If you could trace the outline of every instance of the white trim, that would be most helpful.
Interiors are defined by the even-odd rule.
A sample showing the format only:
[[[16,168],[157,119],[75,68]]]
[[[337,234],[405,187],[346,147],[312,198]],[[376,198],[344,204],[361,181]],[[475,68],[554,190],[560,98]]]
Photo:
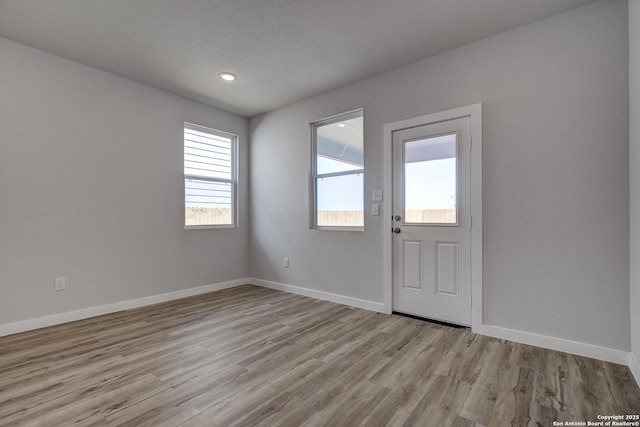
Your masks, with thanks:
[[[376,302],[321,291],[270,281],[254,278],[250,278],[249,281],[250,284],[267,288],[291,293],[331,302],[378,312],[384,312],[384,304]]]
[[[364,231],[364,227],[348,226],[316,226],[312,228],[315,230],[328,231]]]
[[[489,325],[482,325],[478,330],[474,330],[474,332],[485,335],[543,348],[564,352],[572,354],[630,366],[630,353],[626,351],[613,349],[605,347],[548,336]]]
[[[470,135],[472,139],[470,183],[471,201],[471,214],[474,224],[471,229],[471,293],[472,297],[471,316],[472,330],[482,325],[483,290],[482,279],[483,275],[482,254],[482,138],[482,104],[479,103],[427,115],[384,124],[383,129],[383,192],[391,197],[392,191],[392,135],[394,131],[465,117],[470,117],[471,123]],[[393,309],[393,260],[391,231],[392,225],[392,203],[384,203],[383,208],[384,223],[383,228],[383,287],[384,313],[391,313]]]
[[[111,313],[155,304],[249,284],[282,291],[382,313],[388,312],[385,304],[286,284],[254,278],[243,278],[234,280],[151,296],[42,317],[8,324],[0,325],[0,336],[4,336],[98,316]],[[488,325],[482,325],[473,331],[485,335],[535,346],[621,364],[628,366],[637,383],[640,384],[640,364],[633,353],[547,336]]]
[[[468,107],[471,123],[471,152],[470,179],[471,215],[472,219],[471,234],[471,278],[472,286],[471,293],[472,297],[471,320],[472,327],[483,323],[483,241],[482,172],[482,104],[476,104]]]
[[[250,283],[248,278],[234,280],[192,288],[151,296],[93,307],[26,320],[8,324],[0,325],[0,336],[4,336],[46,327],[60,324],[89,318],[121,311],[150,305],[225,289]]]
[[[640,366],[632,354],[624,351],[553,337],[487,325],[483,325],[473,332],[480,334],[549,349],[621,364],[629,366],[637,381],[640,376]],[[345,296],[286,284],[254,278],[249,278],[249,284],[305,296],[378,312],[386,313],[387,308],[385,304]]]
[[[640,364],[635,356],[631,351],[629,354],[628,361],[628,365],[631,372],[637,384],[640,386]]]

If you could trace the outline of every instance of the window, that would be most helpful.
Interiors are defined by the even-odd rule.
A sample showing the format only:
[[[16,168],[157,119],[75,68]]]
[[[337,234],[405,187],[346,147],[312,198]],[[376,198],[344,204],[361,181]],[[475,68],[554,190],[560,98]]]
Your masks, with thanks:
[[[404,146],[404,218],[406,223],[429,224],[457,224],[457,134],[453,133],[402,142]]]
[[[237,149],[237,136],[191,124],[185,123],[184,128],[184,173],[185,195],[185,228],[235,227],[236,223],[237,209],[237,169],[236,165]]]
[[[313,186],[313,226],[317,228],[362,229],[364,225],[364,206],[363,187],[364,164],[363,117],[362,109],[317,122],[312,124],[313,152],[312,164]]]

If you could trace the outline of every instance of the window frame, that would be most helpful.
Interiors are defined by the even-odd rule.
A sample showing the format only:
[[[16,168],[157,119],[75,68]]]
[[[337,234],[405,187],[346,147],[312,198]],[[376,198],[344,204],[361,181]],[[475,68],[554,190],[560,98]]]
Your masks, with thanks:
[[[183,207],[183,222],[185,230],[204,229],[224,229],[239,228],[238,187],[238,135],[189,122],[184,122],[183,131],[183,188],[184,192]],[[185,150],[186,146],[184,136],[184,132],[188,129],[230,139],[230,153],[231,157],[230,161],[231,175],[230,179],[188,174],[185,173]],[[231,224],[214,224],[188,225],[186,221],[187,201],[187,193],[186,184],[188,179],[194,179],[216,183],[231,184]]]
[[[310,182],[310,203],[309,228],[319,230],[348,231],[364,231],[366,206],[365,205],[364,179],[365,175],[364,156],[364,145],[363,148],[363,168],[348,171],[317,174],[317,129],[320,127],[337,123],[355,118],[362,117],[364,124],[364,110],[360,108],[312,122],[310,123],[311,137],[311,159]],[[318,179],[354,175],[363,175],[362,204],[363,226],[326,226],[318,225]],[[364,126],[363,128],[363,143],[364,141]]]

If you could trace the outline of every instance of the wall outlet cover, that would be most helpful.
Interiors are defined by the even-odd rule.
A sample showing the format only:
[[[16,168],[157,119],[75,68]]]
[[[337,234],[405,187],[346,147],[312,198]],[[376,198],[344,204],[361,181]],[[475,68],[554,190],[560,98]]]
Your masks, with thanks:
[[[66,278],[64,277],[59,277],[54,279],[54,291],[62,291],[66,289]]]

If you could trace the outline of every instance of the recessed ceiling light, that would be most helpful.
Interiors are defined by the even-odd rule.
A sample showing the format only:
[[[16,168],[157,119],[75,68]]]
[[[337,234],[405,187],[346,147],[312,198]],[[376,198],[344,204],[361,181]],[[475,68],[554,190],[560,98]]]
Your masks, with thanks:
[[[237,78],[236,75],[233,74],[228,72],[223,72],[219,74],[220,78],[221,78],[226,81],[233,81]]]
[[[342,123],[339,123],[337,126],[341,128],[347,127],[346,126],[346,124]]]

